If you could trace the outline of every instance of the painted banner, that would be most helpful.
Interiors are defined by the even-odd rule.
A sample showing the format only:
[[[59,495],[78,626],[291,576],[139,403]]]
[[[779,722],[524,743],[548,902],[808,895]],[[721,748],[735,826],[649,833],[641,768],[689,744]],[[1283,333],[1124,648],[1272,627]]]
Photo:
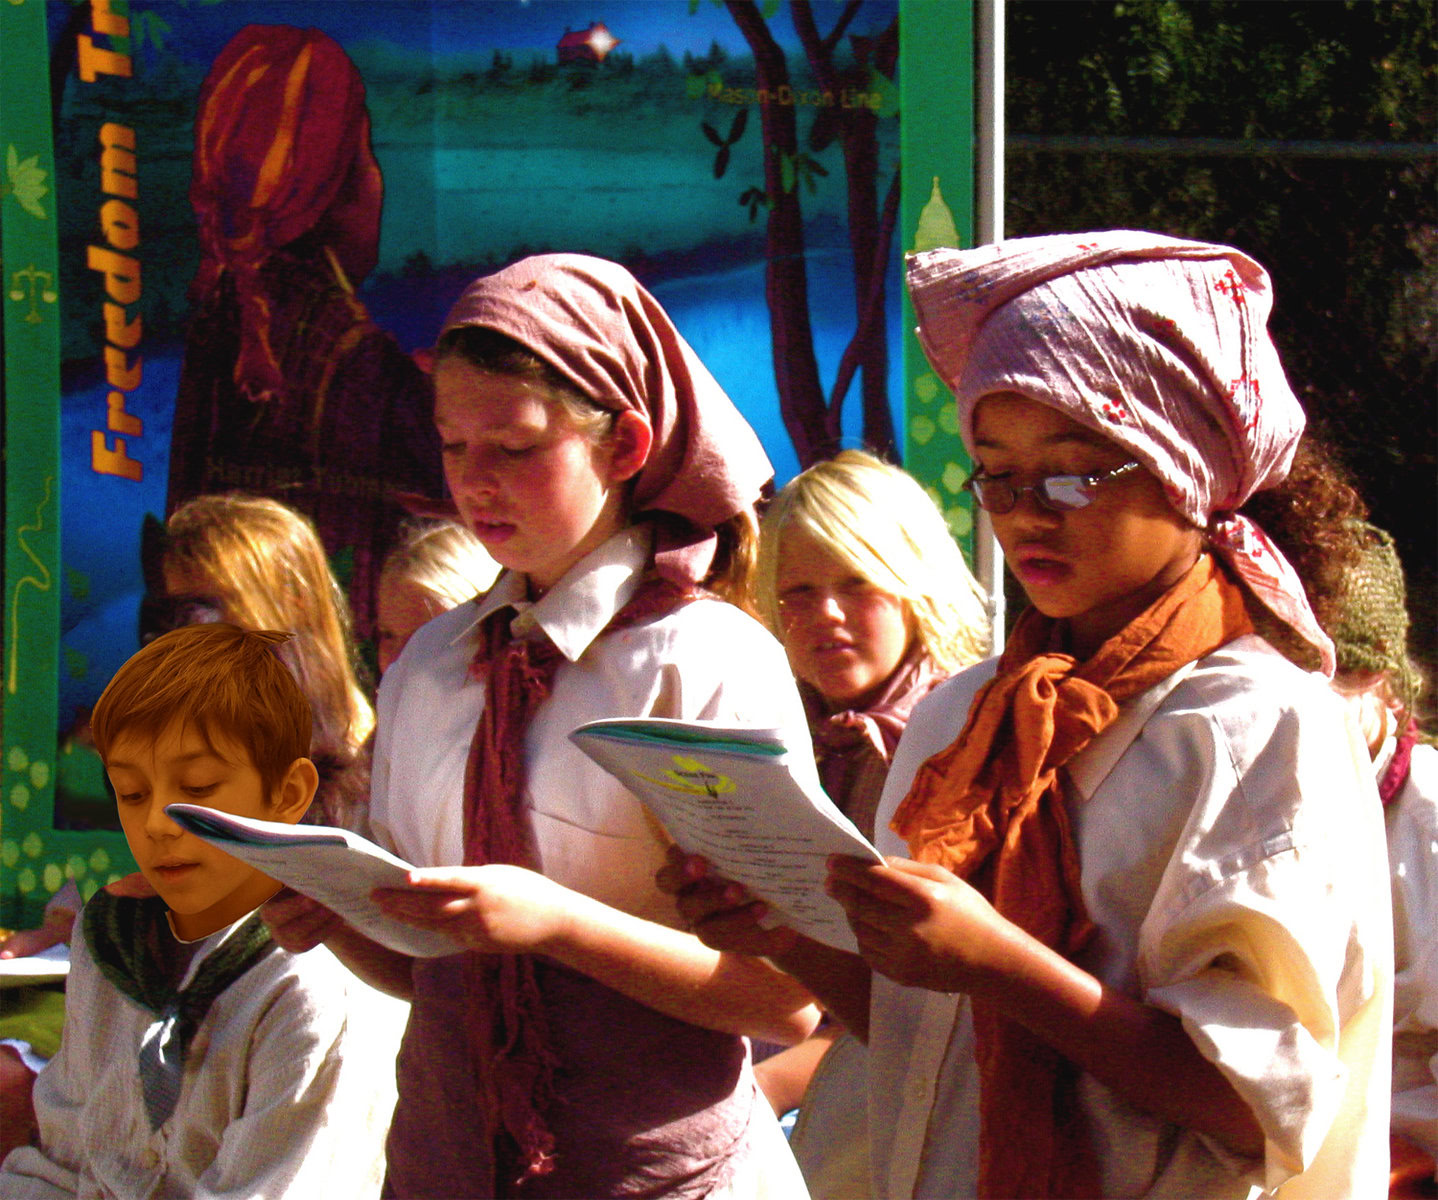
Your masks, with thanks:
[[[0,923],[20,924],[70,877],[86,893],[132,868],[88,733],[88,711],[116,668],[140,645],[142,624],[176,599],[156,553],[156,532],[175,507],[200,494],[241,491],[275,497],[309,515],[348,594],[364,653],[374,656],[376,574],[406,512],[397,495],[443,495],[422,359],[448,306],[471,278],[532,251],[573,249],[623,261],[653,293],[759,432],[782,483],[806,464],[861,443],[900,459],[931,488],[961,538],[970,531],[952,409],[914,344],[902,286],[902,252],[969,237],[972,110],[970,6],[951,0],[864,0],[856,4],[683,0],[366,0],[7,0],[0,4],[0,223],[5,281],[5,485],[3,781],[0,785]]]

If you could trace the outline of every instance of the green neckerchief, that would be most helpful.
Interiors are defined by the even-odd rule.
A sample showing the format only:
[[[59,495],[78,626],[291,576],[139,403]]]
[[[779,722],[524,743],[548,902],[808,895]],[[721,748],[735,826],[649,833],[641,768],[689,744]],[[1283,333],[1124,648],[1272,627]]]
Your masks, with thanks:
[[[179,1094],[185,1055],[192,1038],[216,997],[276,947],[257,911],[205,958],[187,988],[177,986],[187,964],[184,948],[173,935],[166,918],[166,905],[157,897],[142,899],[120,898],[101,889],[85,906],[82,917],[85,940],[101,973],[116,989],[156,1017],[140,1039],[139,1060],[142,1091],[152,1129],[157,1129],[173,1113]]]

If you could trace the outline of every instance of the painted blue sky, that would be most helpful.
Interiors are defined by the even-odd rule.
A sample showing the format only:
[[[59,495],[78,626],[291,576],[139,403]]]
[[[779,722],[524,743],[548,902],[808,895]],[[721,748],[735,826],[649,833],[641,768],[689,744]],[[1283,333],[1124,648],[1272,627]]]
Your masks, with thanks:
[[[689,0],[363,0],[260,0],[201,2],[194,0],[131,0],[130,11],[152,13],[167,25],[166,48],[185,58],[208,62],[238,29],[248,23],[283,24],[320,28],[344,44],[372,38],[443,56],[475,49],[551,51],[566,29],[585,29],[594,21],[603,21],[625,51],[641,57],[664,45],[677,57],[687,51],[703,55],[716,40],[730,54],[746,54],[748,49],[726,9],[712,0],[700,0],[692,9]],[[893,18],[893,0],[867,4],[850,28],[851,33],[874,33]],[[796,45],[787,5],[780,5],[769,24],[782,44]],[[843,8],[839,0],[814,0],[819,30],[827,32]],[[51,0],[51,24],[62,23],[70,4]]]

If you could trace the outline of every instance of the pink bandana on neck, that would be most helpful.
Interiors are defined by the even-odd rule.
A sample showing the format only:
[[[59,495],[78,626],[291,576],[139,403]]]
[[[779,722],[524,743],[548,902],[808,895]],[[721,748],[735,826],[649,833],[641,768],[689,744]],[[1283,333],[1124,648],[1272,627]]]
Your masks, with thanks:
[[[1007,390],[1046,404],[1125,448],[1162,483],[1174,508],[1206,531],[1213,549],[1268,608],[1318,650],[1325,675],[1334,673],[1334,647],[1317,623],[1297,575],[1273,542],[1237,509],[1253,494],[1285,479],[1306,421],[1265,328],[1272,301],[1268,274],[1257,262],[1233,248],[1129,230],[1018,239],[968,250],[939,249],[909,256],[908,285],[919,322],[918,335],[932,365],[956,394],[961,434],[972,453],[974,407],[984,395]]]

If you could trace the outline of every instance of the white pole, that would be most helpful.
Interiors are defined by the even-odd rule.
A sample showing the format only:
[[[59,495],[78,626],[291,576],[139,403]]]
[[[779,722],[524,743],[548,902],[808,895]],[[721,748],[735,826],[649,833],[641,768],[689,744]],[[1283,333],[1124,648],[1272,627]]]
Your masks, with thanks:
[[[1004,94],[1005,82],[1004,59],[1004,0],[976,0],[976,96],[977,120],[975,164],[975,222],[978,245],[1001,241],[1004,234]],[[1005,618],[1002,556],[988,515],[976,506],[975,549],[977,576],[987,598],[995,655],[1003,649]]]

